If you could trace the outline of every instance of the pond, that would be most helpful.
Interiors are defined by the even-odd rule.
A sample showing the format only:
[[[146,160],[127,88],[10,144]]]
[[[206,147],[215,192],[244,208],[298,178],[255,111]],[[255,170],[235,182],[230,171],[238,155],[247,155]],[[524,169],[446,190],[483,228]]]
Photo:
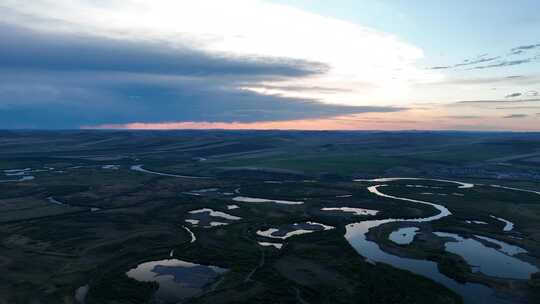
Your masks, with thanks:
[[[143,168],[143,165],[134,165],[130,167],[131,170],[149,174],[171,177],[185,178],[196,179],[206,179],[209,177],[202,177],[194,176],[182,175],[165,173],[154,171],[148,170]]]
[[[272,203],[288,205],[300,205],[305,203],[302,201],[296,201],[280,200],[272,199],[258,198],[241,196],[237,196],[232,199],[232,200],[237,202],[254,203]]]
[[[268,242],[258,242],[258,244],[264,247],[273,247],[277,249],[281,249],[283,245],[282,243]]]
[[[495,219],[504,223],[506,225],[503,227],[503,231],[507,232],[513,230],[514,226],[514,224],[510,221],[507,220],[503,218],[497,217],[493,215],[490,215],[490,217]]]
[[[375,215],[380,211],[376,210],[373,210],[361,208],[343,207],[324,207],[326,208],[321,208],[322,211],[334,211],[348,213],[352,213],[352,214],[360,216],[365,215]]]
[[[407,245],[411,243],[419,230],[419,228],[417,227],[404,227],[390,233],[389,238],[390,240],[399,245]]]
[[[202,294],[211,287],[211,285],[217,281],[217,279],[229,270],[220,267],[203,265],[188,262],[176,259],[164,259],[166,260],[151,261],[140,264],[126,273],[127,276],[141,282],[157,282],[159,286],[156,292],[155,297],[161,301],[167,303],[177,303]]]
[[[334,229],[335,227],[330,226],[319,223],[313,222],[307,222],[303,223],[296,223],[278,228],[270,228],[265,230],[261,230],[257,231],[257,235],[270,238],[282,239],[286,239],[293,236],[316,232],[317,231],[324,231]]]
[[[89,291],[89,286],[88,284],[78,288],[75,292],[75,299],[76,303],[81,304],[85,304],[86,300],[86,297]]]
[[[184,221],[190,224],[194,227],[211,228],[213,227],[229,225],[233,221],[238,221],[242,217],[234,216],[224,212],[218,211],[208,208],[200,209],[189,211],[189,218],[186,218]]]
[[[514,279],[529,279],[531,274],[539,271],[535,266],[520,260],[512,255],[526,252],[524,249],[514,246],[490,238],[482,237],[480,238],[494,244],[498,245],[500,249],[488,247],[481,242],[473,238],[468,238],[462,237],[456,234],[443,232],[434,232],[435,235],[448,239],[445,244],[446,251],[451,252],[460,256],[471,266],[474,272],[480,272],[486,275],[496,277]]]

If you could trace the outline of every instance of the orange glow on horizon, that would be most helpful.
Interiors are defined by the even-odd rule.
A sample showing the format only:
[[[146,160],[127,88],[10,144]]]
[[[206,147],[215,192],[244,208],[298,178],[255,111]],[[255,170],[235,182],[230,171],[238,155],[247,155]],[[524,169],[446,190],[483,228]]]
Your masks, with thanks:
[[[142,123],[138,122],[125,124],[108,124],[95,127],[87,127],[85,128],[104,129],[117,129],[140,130],[164,130],[187,129],[214,129],[237,130],[272,130],[276,129],[291,130],[354,130],[359,127],[356,125],[347,125],[342,122],[331,119],[316,119],[314,120],[301,120],[279,121],[257,122],[196,122],[192,121],[182,122],[170,122]]]
[[[534,125],[535,118],[516,120],[503,119],[499,117],[482,117],[471,119],[456,119],[434,109],[427,110],[411,110],[402,112],[380,113],[367,113],[316,119],[306,119],[279,121],[235,122],[210,122],[206,121],[156,122],[149,123],[137,122],[122,124],[106,124],[94,126],[85,126],[81,129],[108,129],[131,130],[184,130],[188,129],[201,130],[221,129],[226,130],[295,130],[318,131],[328,131],[383,130],[393,131],[404,130],[497,130],[506,129],[516,131],[531,131]],[[499,129],[493,126],[501,127]]]
[[[205,121],[201,122],[190,121],[176,122],[166,122],[146,123],[138,122],[123,124],[108,124],[96,126],[85,126],[84,129],[116,129],[139,130],[164,130],[187,129],[195,129],[199,130],[210,129],[239,130],[312,130],[312,131],[325,130],[398,130],[406,128],[410,129],[414,128],[415,122],[413,121],[403,120],[403,113],[400,120],[395,118],[389,119],[385,117],[388,113],[377,113],[380,115],[374,116],[367,114],[361,114],[315,119],[306,119],[278,121],[238,122],[209,122]]]

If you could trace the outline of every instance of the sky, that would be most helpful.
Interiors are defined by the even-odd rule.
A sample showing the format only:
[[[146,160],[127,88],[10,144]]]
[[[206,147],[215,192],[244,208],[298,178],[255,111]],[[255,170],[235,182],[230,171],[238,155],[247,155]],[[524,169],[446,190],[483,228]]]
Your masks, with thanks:
[[[0,7],[0,129],[292,129],[315,130],[417,130],[540,131],[540,3],[536,0],[478,0],[474,1],[414,0],[403,1],[387,0],[259,0],[195,1],[173,0],[2,0]]]

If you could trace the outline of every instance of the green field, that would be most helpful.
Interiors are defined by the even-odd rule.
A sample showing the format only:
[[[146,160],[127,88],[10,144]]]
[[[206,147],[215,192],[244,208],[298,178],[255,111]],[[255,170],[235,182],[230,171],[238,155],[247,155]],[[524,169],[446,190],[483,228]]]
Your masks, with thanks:
[[[344,237],[346,225],[373,219],[426,217],[436,213],[433,207],[378,197],[368,191],[369,182],[353,182],[353,178],[369,178],[385,176],[406,176],[457,180],[480,184],[467,192],[442,182],[418,181],[414,183],[440,195],[426,196],[424,188],[409,187],[409,181],[392,182],[385,190],[386,194],[420,200],[431,199],[449,208],[453,216],[421,225],[422,231],[410,246],[397,245],[387,239],[390,232],[403,225],[394,223],[377,227],[367,234],[384,250],[398,256],[435,261],[442,273],[461,282],[474,282],[490,287],[511,303],[538,303],[540,299],[540,274],[526,280],[500,279],[477,273],[460,256],[444,251],[444,243],[430,232],[443,231],[469,236],[480,234],[524,248],[528,253],[518,257],[540,268],[540,195],[491,187],[491,184],[540,191],[540,134],[488,133],[466,133],[290,132],[265,131],[257,132],[194,131],[172,132],[87,132],[69,131],[47,132],[0,132],[0,180],[19,179],[3,170],[30,168],[35,180],[0,182],[0,303],[76,303],[75,294],[79,287],[89,285],[85,303],[159,303],[156,292],[160,285],[128,278],[124,273],[143,262],[172,258],[195,263],[222,267],[230,271],[185,303],[462,303],[460,295],[428,278],[381,263],[370,263],[355,251]],[[319,222],[336,228],[292,237],[284,240],[282,250],[258,245],[259,241],[272,241],[258,235],[256,231],[310,221]],[[183,220],[190,218],[190,210],[209,208],[239,217],[228,225],[209,228],[191,226]],[[231,199],[238,195],[279,200],[302,201],[301,205],[235,202]],[[342,206],[379,210],[375,216],[320,211],[324,207]],[[132,165],[144,165],[144,169],[169,174],[188,175],[204,178],[188,178],[158,175],[130,170]],[[503,217],[515,223],[515,230],[504,233],[502,223],[491,216]],[[472,219],[486,221],[486,225],[471,226],[464,221]],[[197,238],[192,244],[190,235],[182,226],[190,227]],[[239,209],[227,209],[230,204],[237,204]],[[105,165],[118,165],[116,169],[106,169]],[[50,196],[60,203],[51,203]]]

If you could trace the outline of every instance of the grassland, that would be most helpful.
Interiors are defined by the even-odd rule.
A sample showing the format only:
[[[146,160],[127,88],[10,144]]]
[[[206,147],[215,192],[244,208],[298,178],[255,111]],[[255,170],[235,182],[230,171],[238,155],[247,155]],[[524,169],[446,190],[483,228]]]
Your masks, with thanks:
[[[79,286],[90,285],[86,303],[152,303],[156,284],[136,282],[124,273],[142,262],[167,258],[174,248],[174,258],[231,269],[217,284],[189,303],[461,303],[460,296],[426,278],[382,264],[369,264],[344,239],[345,225],[367,219],[426,216],[435,212],[429,207],[378,198],[366,190],[367,183],[352,182],[353,178],[388,176],[416,176],[455,179],[482,184],[464,197],[450,195],[437,197],[438,202],[448,207],[456,215],[425,226],[427,232],[437,230],[490,236],[527,249],[529,262],[540,266],[540,200],[533,194],[488,187],[494,184],[540,191],[540,134],[481,133],[273,132],[184,131],[180,132],[100,132],[89,131],[25,132],[0,132],[0,170],[32,168],[35,179],[22,182],[0,183],[0,297],[0,303],[75,303],[74,294]],[[479,282],[491,286],[518,303],[536,303],[540,292],[538,279],[520,282],[494,279],[473,274],[464,261],[443,251],[441,242],[422,236],[410,246],[396,246],[386,238],[395,226],[383,226],[369,233],[384,249],[397,255],[435,260],[443,272],[459,280]],[[258,245],[257,230],[303,221],[314,221],[337,227],[332,230],[291,237],[281,250]],[[206,207],[243,218],[229,225],[209,229],[192,228],[198,240],[191,244],[190,236],[182,227],[189,211]],[[241,195],[303,201],[303,205],[258,204],[238,203],[240,209],[228,210],[231,196],[212,193],[196,196],[185,192],[218,187],[220,193],[234,193],[239,189]],[[381,210],[375,217],[320,212],[322,207],[345,206]],[[426,198],[403,183],[397,183],[387,188],[390,194],[419,199]],[[502,224],[491,218],[491,213],[515,221],[520,240],[501,232]],[[139,163],[147,169],[166,173],[206,177],[201,179],[167,177],[132,171],[130,167]],[[486,226],[471,228],[463,220],[473,218],[489,222]],[[437,183],[439,193],[451,194],[454,190]],[[117,164],[119,169],[106,169],[102,166]],[[50,204],[49,196],[64,204]]]

